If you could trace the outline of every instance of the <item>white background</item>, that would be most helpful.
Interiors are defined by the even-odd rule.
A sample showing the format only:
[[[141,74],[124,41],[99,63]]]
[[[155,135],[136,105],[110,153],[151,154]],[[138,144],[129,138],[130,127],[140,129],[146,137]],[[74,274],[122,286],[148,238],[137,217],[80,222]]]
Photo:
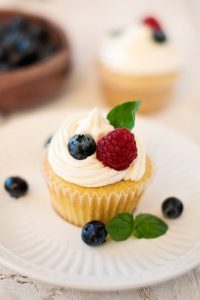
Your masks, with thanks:
[[[0,4],[8,6],[9,5],[33,11],[50,16],[63,26],[64,29],[69,33],[72,46],[76,71],[84,82],[90,80],[94,75],[95,60],[96,56],[102,36],[110,29],[122,27],[146,15],[152,14],[159,17],[169,37],[179,48],[183,57],[184,66],[182,78],[178,88],[179,96],[191,95],[198,94],[200,90],[198,76],[198,72],[200,65],[200,60],[199,56],[200,48],[200,37],[199,33],[200,27],[200,22],[199,18],[200,10],[200,2],[197,0],[175,0],[171,1],[161,0],[153,0],[149,1],[143,0],[0,0]]]

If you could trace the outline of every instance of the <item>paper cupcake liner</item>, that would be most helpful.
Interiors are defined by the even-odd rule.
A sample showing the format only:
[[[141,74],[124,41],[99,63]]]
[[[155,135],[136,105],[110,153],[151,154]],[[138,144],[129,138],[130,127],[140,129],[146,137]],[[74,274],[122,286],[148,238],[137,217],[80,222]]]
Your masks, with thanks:
[[[147,165],[145,174],[142,179],[137,182],[127,181],[121,181],[117,183],[102,187],[93,188],[82,187],[63,180],[54,173],[46,159],[44,165],[44,170],[52,201],[53,206],[60,216],[67,221],[78,226],[82,226],[92,220],[99,220],[106,223],[115,215],[122,212],[133,212],[142,194],[146,182],[150,176],[151,172],[151,165],[149,160],[147,160]]]
[[[111,107],[112,106],[117,105],[125,101],[133,99],[142,100],[142,105],[139,111],[141,113],[150,113],[162,109],[170,101],[176,80],[178,74],[174,73],[172,74],[149,76],[141,76],[121,75],[110,71],[105,67],[101,65],[98,65],[102,89],[104,94],[105,99]]]

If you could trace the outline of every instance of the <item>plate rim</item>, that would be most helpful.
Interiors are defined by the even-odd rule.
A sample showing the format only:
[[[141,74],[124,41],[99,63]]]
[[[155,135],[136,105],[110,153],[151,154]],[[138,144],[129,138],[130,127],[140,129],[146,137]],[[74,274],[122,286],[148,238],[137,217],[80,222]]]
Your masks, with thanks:
[[[162,275],[159,279],[154,279],[149,282],[148,280],[135,284],[130,282],[126,284],[118,285],[116,286],[114,282],[110,285],[103,284],[99,285],[93,285],[82,283],[73,282],[75,281],[69,282],[62,282],[58,280],[52,279],[47,278],[46,276],[41,274],[39,275],[32,271],[26,269],[14,263],[4,260],[1,255],[1,251],[6,252],[11,258],[16,257],[20,260],[24,261],[27,266],[33,267],[34,264],[27,262],[13,254],[8,250],[4,246],[0,245],[0,264],[1,264],[10,269],[21,274],[29,277],[35,280],[42,282],[46,284],[55,285],[60,287],[69,288],[80,290],[91,291],[117,291],[121,291],[133,289],[137,289],[149,286],[153,286],[170,280],[185,274],[193,269],[199,265],[200,258],[196,257],[196,260],[188,264],[187,267],[177,269],[172,275],[168,274],[166,277],[166,274]],[[199,249],[200,245],[200,240],[197,247],[194,247]]]

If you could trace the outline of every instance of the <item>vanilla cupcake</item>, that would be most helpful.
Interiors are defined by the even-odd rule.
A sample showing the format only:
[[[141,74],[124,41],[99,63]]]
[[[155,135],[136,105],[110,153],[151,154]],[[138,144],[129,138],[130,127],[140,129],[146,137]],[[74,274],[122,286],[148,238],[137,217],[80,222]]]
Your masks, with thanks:
[[[96,109],[92,110],[89,114],[76,114],[66,119],[50,143],[47,156],[44,163],[44,170],[53,204],[54,208],[63,219],[78,226],[82,226],[89,221],[94,220],[99,220],[105,223],[109,221],[113,216],[121,212],[132,212],[136,206],[144,189],[144,187],[151,173],[151,165],[149,160],[146,155],[143,144],[138,137],[133,133],[132,129],[134,125],[134,116],[139,104],[138,102],[128,102],[118,106],[114,109],[106,116],[100,111]]]
[[[117,32],[114,32],[106,37],[98,59],[98,70],[105,99],[111,105],[115,105],[127,100],[136,99],[141,99],[143,104],[140,111],[144,113],[153,112],[158,110],[166,105],[170,99],[178,75],[181,69],[181,63],[180,54],[161,27],[157,20],[149,16],[141,22]]]

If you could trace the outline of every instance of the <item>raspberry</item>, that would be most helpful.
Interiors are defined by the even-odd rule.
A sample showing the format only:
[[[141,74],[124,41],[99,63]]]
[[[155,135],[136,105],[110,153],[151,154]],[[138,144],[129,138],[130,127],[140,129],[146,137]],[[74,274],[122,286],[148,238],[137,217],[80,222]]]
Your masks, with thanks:
[[[161,30],[161,27],[158,21],[158,19],[157,21],[154,17],[148,16],[150,17],[147,17],[143,19],[143,23],[150,27],[151,28],[155,30]]]
[[[97,157],[104,165],[116,170],[119,171],[127,169],[131,163],[137,156],[137,149],[135,139],[133,134],[128,130],[124,128],[119,128],[112,131],[102,138],[97,142]]]

